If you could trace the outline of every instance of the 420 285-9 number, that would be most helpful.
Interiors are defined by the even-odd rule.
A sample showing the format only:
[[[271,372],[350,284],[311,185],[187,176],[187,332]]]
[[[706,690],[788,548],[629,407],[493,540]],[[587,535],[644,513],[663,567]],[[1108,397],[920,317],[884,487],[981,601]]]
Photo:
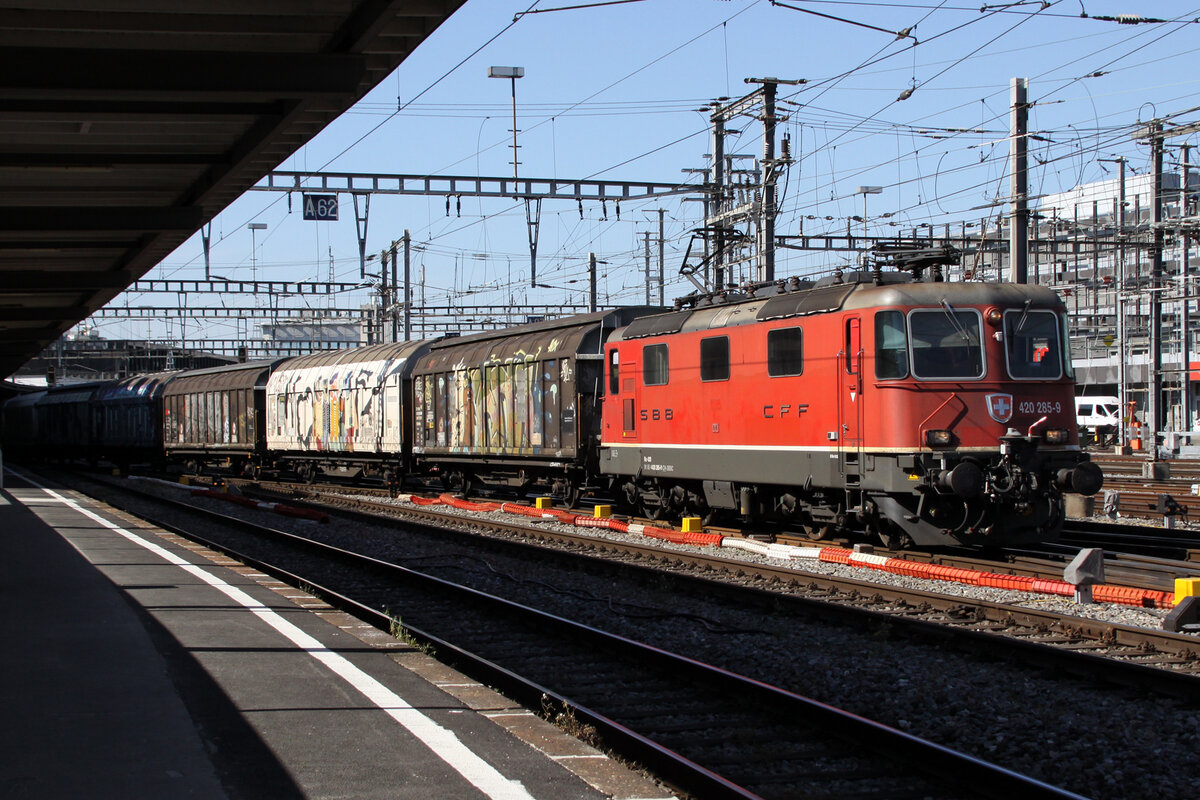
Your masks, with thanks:
[[[1041,414],[1061,413],[1062,409],[1062,403],[1058,401],[1033,401],[1025,400],[1017,403],[1017,409],[1020,413]]]

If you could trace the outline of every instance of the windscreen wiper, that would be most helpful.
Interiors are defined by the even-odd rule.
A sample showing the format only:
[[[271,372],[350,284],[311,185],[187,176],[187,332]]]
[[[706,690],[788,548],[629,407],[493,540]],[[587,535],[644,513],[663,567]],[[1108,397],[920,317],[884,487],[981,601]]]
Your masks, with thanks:
[[[1020,332],[1027,319],[1032,301],[1032,298],[1027,298],[1024,304],[1022,314],[1015,329],[1014,334]]]
[[[946,299],[942,297],[941,304],[944,312],[956,330],[967,344],[969,346],[973,345],[971,337],[967,330],[957,318],[956,313]]]

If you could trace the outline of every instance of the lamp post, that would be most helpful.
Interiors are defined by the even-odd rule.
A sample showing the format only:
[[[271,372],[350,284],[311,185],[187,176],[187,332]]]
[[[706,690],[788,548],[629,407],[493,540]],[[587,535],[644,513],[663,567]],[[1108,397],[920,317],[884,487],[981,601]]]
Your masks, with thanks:
[[[505,78],[510,79],[511,85],[512,107],[512,133],[513,167],[514,181],[518,178],[517,139],[517,119],[515,85],[516,79],[524,77],[524,67],[491,66],[488,70],[488,78]]]
[[[881,194],[884,188],[877,186],[859,186],[854,193],[863,195],[863,213],[862,217],[863,223],[864,246],[867,233],[867,195],[872,194]]]

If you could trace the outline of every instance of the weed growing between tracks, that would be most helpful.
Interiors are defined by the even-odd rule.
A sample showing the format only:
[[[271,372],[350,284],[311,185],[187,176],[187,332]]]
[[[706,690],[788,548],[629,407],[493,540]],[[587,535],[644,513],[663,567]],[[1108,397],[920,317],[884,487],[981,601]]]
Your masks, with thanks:
[[[435,657],[436,649],[429,643],[422,641],[411,634],[403,624],[400,617],[392,613],[389,609],[385,609],[385,614],[390,620],[389,632],[392,637],[428,656]]]
[[[565,700],[561,702],[561,709],[556,709],[548,696],[543,694],[541,700],[541,715],[557,727],[577,739],[589,745],[603,750],[602,743],[595,727],[580,721],[575,717],[574,710]]]

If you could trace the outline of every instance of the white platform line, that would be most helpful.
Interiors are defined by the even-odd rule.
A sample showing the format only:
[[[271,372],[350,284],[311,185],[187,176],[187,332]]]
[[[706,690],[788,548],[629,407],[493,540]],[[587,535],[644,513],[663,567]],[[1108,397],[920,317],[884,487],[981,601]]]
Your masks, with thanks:
[[[49,497],[72,508],[90,519],[135,543],[210,585],[257,616],[300,649],[319,661],[395,720],[474,786],[489,797],[499,800],[533,800],[532,796],[519,781],[508,779],[461,742],[456,735],[438,724],[342,656],[329,650],[318,641],[243,591],[200,567],[192,564],[157,544],[146,540],[105,519],[71,499],[60,494],[25,475],[20,476],[46,492]]]

